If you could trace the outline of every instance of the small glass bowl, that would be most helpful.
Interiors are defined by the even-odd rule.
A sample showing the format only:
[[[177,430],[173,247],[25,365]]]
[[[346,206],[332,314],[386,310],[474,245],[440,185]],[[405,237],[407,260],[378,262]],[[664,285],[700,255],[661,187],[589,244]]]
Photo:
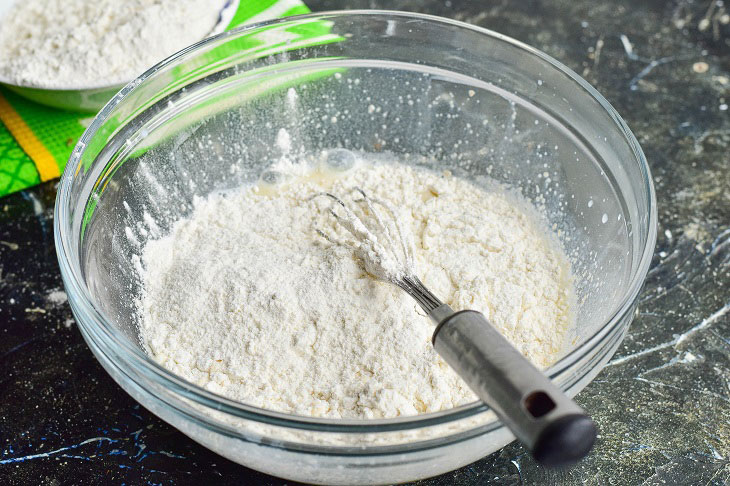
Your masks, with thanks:
[[[486,177],[511,186],[539,207],[547,223],[557,232],[573,266],[578,297],[577,328],[561,358],[545,372],[569,395],[575,395],[595,377],[617,348],[633,316],[636,299],[648,269],[656,238],[656,203],[649,168],[635,137],[607,101],[575,73],[541,52],[503,35],[459,22],[430,16],[388,11],[353,11],[315,14],[252,25],[202,41],[170,57],[122,89],[98,115],[75,148],[59,186],[55,222],[56,247],[70,304],[85,340],[104,367],[121,386],[148,409],[206,447],[238,463],[284,478],[322,484],[370,484],[399,482],[432,476],[463,466],[504,446],[514,437],[481,402],[442,412],[383,420],[336,420],[287,415],[238,403],[191,384],[164,369],[147,355],[138,335],[134,309],[141,288],[136,274],[141,246],[191,211],[191,199],[256,181],[273,159],[282,156],[276,140],[283,128],[290,135],[292,144],[307,153],[336,148],[369,152],[391,151],[408,164],[425,165],[477,181]]]

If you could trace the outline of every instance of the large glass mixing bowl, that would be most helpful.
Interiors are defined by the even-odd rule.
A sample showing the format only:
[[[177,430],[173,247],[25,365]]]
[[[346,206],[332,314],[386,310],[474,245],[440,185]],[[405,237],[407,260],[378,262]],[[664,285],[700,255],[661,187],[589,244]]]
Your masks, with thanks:
[[[136,270],[144,240],[166,233],[173,221],[190,213],[192,198],[256,181],[272,160],[281,157],[280,132],[286,129],[292,146],[308,154],[335,147],[367,152],[392,152],[408,163],[452,170],[455,175],[478,181],[487,177],[514,187],[540,208],[548,225],[556,230],[572,262],[578,295],[577,328],[560,359],[546,372],[568,395],[575,395],[593,379],[617,348],[632,318],[638,293],[648,269],[656,235],[656,206],[648,165],[635,138],[607,101],[575,73],[541,52],[502,35],[462,23],[435,17],[395,12],[355,11],[309,15],[254,25],[202,41],[167,59],[121,90],[98,115],[75,148],[60,183],[56,208],[55,237],[62,275],[79,329],[99,361],[121,386],[148,409],[205,446],[234,461],[274,475],[313,483],[350,484],[392,483],[431,476],[465,465],[502,447],[514,438],[483,404],[476,403],[443,412],[383,420],[318,419],[273,412],[235,402],[191,384],[162,368],[146,354],[138,335],[134,310],[140,287]]]

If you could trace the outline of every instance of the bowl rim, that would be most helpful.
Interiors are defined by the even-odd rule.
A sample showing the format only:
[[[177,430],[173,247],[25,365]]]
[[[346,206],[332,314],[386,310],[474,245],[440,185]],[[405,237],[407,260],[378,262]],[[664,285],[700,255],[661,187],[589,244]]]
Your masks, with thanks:
[[[507,43],[537,57],[568,77],[593,98],[612,119],[632,150],[642,176],[644,195],[648,203],[647,238],[635,270],[619,305],[601,327],[580,345],[573,349],[545,371],[549,378],[555,379],[615,333],[633,307],[648,272],[655,246],[657,230],[657,214],[655,190],[647,161],[637,140],[625,122],[607,100],[583,78],[559,61],[541,51],[522,42],[494,31],[459,21],[433,15],[392,10],[336,10],[305,14],[249,24],[199,41],[165,59],[136,78],[119,91],[98,114],[76,144],[59,183],[54,215],[54,237],[63,283],[68,288],[69,302],[74,310],[87,318],[79,320],[79,325],[92,337],[101,331],[103,338],[116,349],[123,349],[126,360],[141,368],[156,381],[186,398],[205,406],[237,417],[289,428],[347,433],[399,431],[443,424],[474,416],[490,409],[483,403],[477,401],[447,410],[410,416],[382,419],[341,419],[312,417],[279,412],[245,404],[214,393],[187,381],[157,363],[108,322],[107,318],[94,304],[94,300],[84,282],[78,259],[74,254],[71,243],[73,236],[65,223],[71,206],[70,195],[74,178],[80,172],[79,160],[89,141],[112,110],[145,80],[200,47],[227,37],[273,25],[312,19],[352,17],[396,17],[447,25],[472,31]],[[497,419],[487,424],[495,428],[501,425]],[[211,417],[206,417],[206,421],[218,422]]]

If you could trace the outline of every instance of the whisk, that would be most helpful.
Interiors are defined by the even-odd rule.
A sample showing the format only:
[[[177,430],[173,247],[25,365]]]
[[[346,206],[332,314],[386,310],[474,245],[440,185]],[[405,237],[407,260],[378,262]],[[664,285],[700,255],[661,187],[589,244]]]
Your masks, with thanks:
[[[459,375],[482,401],[488,405],[530,451],[537,461],[548,466],[561,466],[576,462],[587,454],[595,441],[597,430],[590,417],[520,353],[491,325],[482,313],[472,310],[455,311],[428,290],[415,273],[412,236],[401,225],[393,208],[385,202],[371,198],[360,188],[354,188],[354,195],[359,215],[338,197],[330,193],[319,194],[331,198],[330,214],[353,236],[353,240],[338,239],[317,228],[319,234],[333,243],[347,246],[352,249],[368,273],[378,279],[398,286],[411,296],[437,325],[431,340],[436,351]]]

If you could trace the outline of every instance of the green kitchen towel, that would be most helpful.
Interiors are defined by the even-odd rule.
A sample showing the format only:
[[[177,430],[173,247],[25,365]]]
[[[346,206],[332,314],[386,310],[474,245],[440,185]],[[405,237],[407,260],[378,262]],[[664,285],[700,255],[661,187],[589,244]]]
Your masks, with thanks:
[[[59,177],[77,141],[93,118],[91,114],[65,111],[52,108],[30,101],[0,86],[0,197],[38,184]],[[299,0],[240,0],[236,9],[226,28],[228,30],[243,24],[300,14],[309,13],[309,8]]]

